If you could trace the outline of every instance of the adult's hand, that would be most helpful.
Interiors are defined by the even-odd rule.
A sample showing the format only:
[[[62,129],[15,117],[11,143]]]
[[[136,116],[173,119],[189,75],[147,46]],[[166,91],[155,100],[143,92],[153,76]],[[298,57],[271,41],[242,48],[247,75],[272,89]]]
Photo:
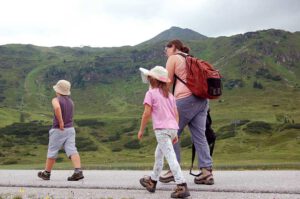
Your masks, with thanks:
[[[178,141],[178,136],[176,134],[176,136],[173,140],[172,142],[174,143],[172,144],[176,144]]]

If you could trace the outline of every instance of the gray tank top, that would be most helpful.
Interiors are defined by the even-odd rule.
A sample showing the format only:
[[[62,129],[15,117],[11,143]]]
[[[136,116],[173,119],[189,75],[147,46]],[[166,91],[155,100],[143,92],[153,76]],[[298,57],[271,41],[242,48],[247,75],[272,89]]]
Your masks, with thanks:
[[[74,105],[72,99],[68,96],[58,96],[57,98],[59,102],[61,108],[63,121],[64,121],[64,127],[67,128],[73,127],[73,113]],[[53,119],[53,124],[52,128],[59,128],[59,122],[55,115],[55,113]]]

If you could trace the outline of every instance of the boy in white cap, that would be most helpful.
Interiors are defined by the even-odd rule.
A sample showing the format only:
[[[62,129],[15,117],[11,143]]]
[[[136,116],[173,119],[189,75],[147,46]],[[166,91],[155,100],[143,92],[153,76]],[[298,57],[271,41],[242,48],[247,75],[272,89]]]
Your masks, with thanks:
[[[169,91],[168,81],[169,83],[170,81],[167,70],[161,66],[157,66],[150,70],[150,71],[140,67],[143,82],[149,82],[151,87],[147,92],[144,99],[144,112],[142,118],[140,129],[138,133],[138,139],[142,139],[145,128],[151,116],[152,116],[152,121],[157,143],[155,154],[155,162],[153,170],[150,176],[146,176],[140,179],[140,184],[150,192],[155,192],[157,181],[163,168],[163,162],[165,157],[174,176],[177,186],[175,190],[171,195],[172,198],[185,198],[191,195],[190,194],[187,185],[174,151],[173,144],[178,141],[177,132],[178,128],[178,113],[174,96]]]
[[[77,150],[75,143],[75,136],[76,132],[73,126],[73,115],[74,103],[70,97],[71,91],[70,93],[71,85],[69,81],[63,80],[59,80],[53,88],[56,93],[56,97],[52,99],[52,104],[54,111],[53,125],[49,132],[49,141],[47,157],[46,163],[44,171],[38,172],[38,176],[44,180],[50,180],[51,171],[58,155],[58,151],[63,147],[67,155],[72,161],[74,168],[74,172],[72,176],[68,177],[67,181],[77,181],[84,178],[83,173],[81,169],[81,164],[80,157]]]

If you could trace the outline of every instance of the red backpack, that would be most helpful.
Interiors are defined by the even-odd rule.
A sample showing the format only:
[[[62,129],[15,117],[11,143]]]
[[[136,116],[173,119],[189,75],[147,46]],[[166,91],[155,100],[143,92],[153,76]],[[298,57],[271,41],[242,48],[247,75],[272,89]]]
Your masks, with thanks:
[[[215,99],[219,98],[222,94],[222,87],[221,76],[218,70],[215,70],[212,65],[211,65],[207,62],[199,59],[190,55],[182,53],[178,53],[178,55],[185,57],[186,61],[186,67],[187,73],[186,82],[185,82],[180,78],[176,75],[175,76],[175,77],[188,87],[195,96],[202,98],[211,99]]]

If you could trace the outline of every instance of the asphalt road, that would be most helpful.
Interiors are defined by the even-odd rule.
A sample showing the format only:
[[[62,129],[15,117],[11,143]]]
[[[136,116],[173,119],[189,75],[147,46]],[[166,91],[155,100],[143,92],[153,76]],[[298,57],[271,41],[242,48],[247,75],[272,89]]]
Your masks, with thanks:
[[[138,180],[145,175],[150,174],[150,171],[132,171],[128,170],[124,171],[92,171],[94,170],[84,171],[85,179],[77,182],[70,182],[66,181],[67,177],[72,174],[72,171],[59,171],[53,170],[50,182],[37,178],[37,171],[31,170],[0,170],[0,198],[12,198],[18,194],[24,198],[84,198],[113,198],[140,199],[169,198],[171,192],[175,185],[174,183],[164,184],[158,184],[156,193],[150,194],[141,187]],[[192,196],[189,198],[212,198],[217,199],[221,198],[240,199],[250,199],[254,198],[271,199],[283,199],[287,198],[296,199],[300,199],[300,171],[214,171],[215,185],[210,186],[204,185],[197,185],[193,183],[193,177],[185,173]]]

